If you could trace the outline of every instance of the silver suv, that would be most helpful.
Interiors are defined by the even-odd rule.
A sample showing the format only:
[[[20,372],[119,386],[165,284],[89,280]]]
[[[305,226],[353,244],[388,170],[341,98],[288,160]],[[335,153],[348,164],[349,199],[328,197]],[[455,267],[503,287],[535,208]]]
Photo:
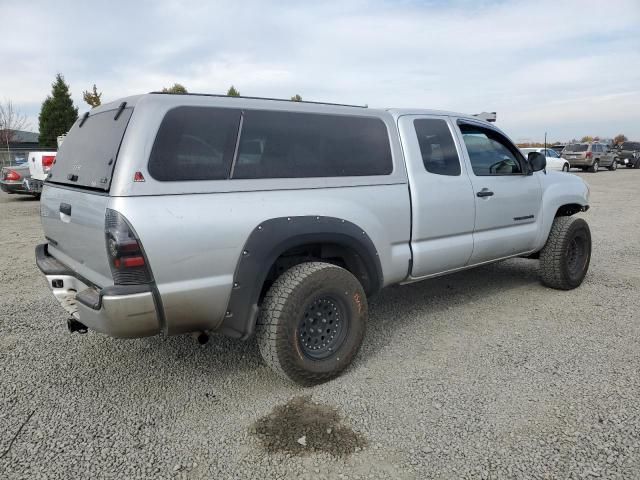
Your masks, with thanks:
[[[598,171],[600,167],[605,167],[610,170],[615,171],[617,168],[616,154],[605,144],[595,142],[593,143],[578,143],[568,144],[563,150],[561,156],[569,162],[572,168],[576,167],[580,168],[584,171],[588,170],[594,173]]]
[[[578,177],[545,170],[546,158],[535,151],[525,158],[511,141],[492,124],[467,115],[416,109],[388,110],[324,104],[201,95],[146,94],[99,107],[79,118],[63,142],[42,194],[41,219],[47,243],[37,246],[36,261],[55,296],[70,315],[69,330],[85,332],[90,329],[117,337],[137,337],[198,332],[202,342],[214,331],[245,340],[256,333],[263,358],[276,372],[301,384],[315,384],[336,376],[351,363],[363,340],[368,313],[367,298],[386,286],[417,281],[516,256],[540,258],[542,282],[553,288],[570,289],[580,285],[588,270],[592,240],[587,222],[575,214],[588,209],[588,186]]]

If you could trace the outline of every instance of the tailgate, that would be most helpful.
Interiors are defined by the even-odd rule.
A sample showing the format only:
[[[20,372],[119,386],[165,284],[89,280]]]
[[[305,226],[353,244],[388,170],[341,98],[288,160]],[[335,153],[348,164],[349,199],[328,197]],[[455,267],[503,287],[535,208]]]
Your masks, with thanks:
[[[104,287],[113,284],[106,248],[105,235],[105,214],[110,198],[106,195],[94,192],[68,189],[46,184],[41,197],[41,217],[44,233],[49,243],[49,253],[90,282],[100,287]]]

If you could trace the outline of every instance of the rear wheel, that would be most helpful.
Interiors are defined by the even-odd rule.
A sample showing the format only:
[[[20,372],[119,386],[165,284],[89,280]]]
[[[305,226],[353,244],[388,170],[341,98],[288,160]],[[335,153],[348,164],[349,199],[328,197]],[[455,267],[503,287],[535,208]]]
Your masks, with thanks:
[[[615,171],[617,168],[617,160],[612,161],[614,162],[607,168],[611,171]]]
[[[593,173],[597,173],[599,169],[599,162],[597,159],[589,169],[589,171]]]
[[[321,383],[339,375],[355,358],[364,337],[368,312],[366,296],[360,283],[349,271],[332,264],[317,262],[310,262],[297,265],[282,274],[275,282],[266,295],[261,308],[256,331],[260,351],[266,363],[279,375],[303,385],[311,385]]]
[[[575,217],[557,217],[554,221],[547,241],[540,253],[540,268],[542,281],[546,286],[557,289],[566,290],[578,287],[584,279],[589,268],[591,253],[591,238],[589,226],[584,219]]]

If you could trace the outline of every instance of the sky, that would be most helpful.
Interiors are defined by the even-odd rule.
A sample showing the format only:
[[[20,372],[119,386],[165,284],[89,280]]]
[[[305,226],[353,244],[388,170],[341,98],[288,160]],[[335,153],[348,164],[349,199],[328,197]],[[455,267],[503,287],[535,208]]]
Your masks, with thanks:
[[[541,141],[546,130],[550,141],[564,141],[592,134],[605,138],[621,133],[640,141],[640,0],[541,0],[531,1],[467,0],[349,0],[309,1],[275,0],[230,2],[167,0],[140,1],[0,0],[3,39],[0,43],[0,101],[9,99],[28,117],[32,131],[37,131],[39,110],[57,73],[64,75],[81,114],[89,108],[82,100],[82,92],[96,84],[104,102],[181,83],[192,93],[225,93],[232,84],[244,95],[286,98],[298,93],[306,100],[367,105],[371,107],[416,107],[472,113],[497,111],[498,125],[516,141]]]

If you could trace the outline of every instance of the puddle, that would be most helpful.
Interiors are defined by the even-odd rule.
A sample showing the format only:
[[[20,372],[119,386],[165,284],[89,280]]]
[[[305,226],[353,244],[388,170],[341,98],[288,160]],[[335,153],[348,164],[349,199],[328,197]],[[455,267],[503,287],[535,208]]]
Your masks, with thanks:
[[[358,448],[363,448],[367,443],[364,437],[342,423],[342,418],[337,409],[333,407],[316,403],[312,401],[310,396],[293,397],[289,402],[283,405],[276,406],[271,413],[257,420],[250,428],[251,433],[258,437],[265,449],[270,452],[281,452],[302,455],[312,452],[325,452],[337,457],[346,456],[354,452]]]

